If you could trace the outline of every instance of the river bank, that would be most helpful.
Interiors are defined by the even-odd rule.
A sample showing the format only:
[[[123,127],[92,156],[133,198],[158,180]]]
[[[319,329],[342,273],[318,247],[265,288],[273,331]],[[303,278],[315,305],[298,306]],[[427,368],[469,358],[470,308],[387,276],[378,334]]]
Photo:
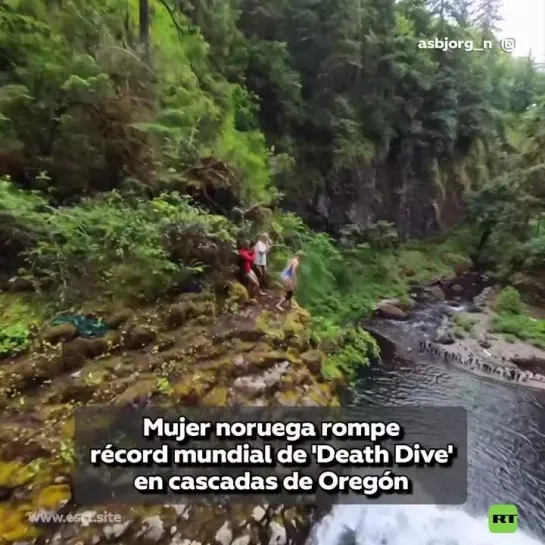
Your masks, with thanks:
[[[377,305],[377,315],[392,321],[410,321],[414,326],[412,335],[400,341],[405,351],[433,357],[444,364],[456,366],[478,375],[520,384],[536,388],[545,388],[545,350],[528,340],[523,340],[512,335],[504,334],[498,328],[497,304],[502,292],[501,286],[489,276],[478,272],[466,271],[461,275],[414,288],[412,294],[414,298],[408,308],[405,300],[387,300]],[[377,334],[388,329],[388,325],[375,318],[365,323]],[[427,323],[423,324],[421,315],[431,303],[436,306],[427,315]],[[538,318],[526,318],[539,323]]]

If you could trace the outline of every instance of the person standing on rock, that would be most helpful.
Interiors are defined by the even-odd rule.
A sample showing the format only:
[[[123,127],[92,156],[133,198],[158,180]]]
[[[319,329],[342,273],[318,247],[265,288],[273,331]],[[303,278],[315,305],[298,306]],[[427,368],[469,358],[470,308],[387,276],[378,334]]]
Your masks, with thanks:
[[[256,255],[254,251],[250,249],[250,245],[248,241],[245,241],[239,251],[239,255],[242,260],[242,266],[244,278],[248,281],[255,292],[259,292],[261,295],[265,295],[265,292],[261,291],[260,286],[259,280],[257,276],[253,270],[253,266],[256,258]]]
[[[259,237],[254,249],[256,255],[256,259],[255,264],[257,269],[259,273],[260,281],[262,287],[266,287],[268,282],[267,281],[267,256],[271,246],[272,246],[272,242],[269,237],[268,233],[262,233]]]
[[[286,291],[285,294],[276,306],[279,310],[283,310],[282,306],[286,301],[289,305],[289,308],[299,307],[293,298],[297,283],[297,273],[303,253],[299,251],[288,263],[287,267],[283,271],[280,278]]]

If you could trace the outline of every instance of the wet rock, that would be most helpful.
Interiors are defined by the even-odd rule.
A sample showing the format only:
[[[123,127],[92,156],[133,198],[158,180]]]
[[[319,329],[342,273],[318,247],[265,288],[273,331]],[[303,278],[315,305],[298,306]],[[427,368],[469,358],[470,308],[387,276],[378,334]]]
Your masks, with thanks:
[[[305,352],[301,355],[301,359],[307,367],[313,374],[318,375],[321,373],[323,362],[324,355],[318,350],[313,350]]]
[[[456,343],[455,342],[454,334],[447,329],[441,328],[436,331],[435,339],[434,337],[434,342],[441,344],[448,345]]]
[[[122,309],[117,311],[111,315],[106,317],[104,320],[105,325],[110,329],[118,329],[122,326],[126,324],[133,314],[133,312],[129,309]]]
[[[451,287],[451,290],[454,292],[458,292],[458,293],[463,291],[463,287],[457,284],[453,284]]]
[[[385,318],[390,319],[405,319],[408,317],[408,313],[404,311],[398,307],[390,303],[381,303],[377,309],[378,314]]]
[[[69,341],[73,339],[77,336],[78,332],[77,327],[70,323],[66,323],[50,327],[43,333],[42,337],[44,341],[53,345],[59,342],[65,342]]]
[[[426,288],[426,292],[431,296],[436,299],[441,301],[445,300],[445,295],[442,289],[438,286],[433,286]]]
[[[156,337],[156,333],[148,327],[142,326],[133,326],[127,333],[126,339],[124,344],[126,348],[131,349],[138,349],[143,348],[155,341]]]

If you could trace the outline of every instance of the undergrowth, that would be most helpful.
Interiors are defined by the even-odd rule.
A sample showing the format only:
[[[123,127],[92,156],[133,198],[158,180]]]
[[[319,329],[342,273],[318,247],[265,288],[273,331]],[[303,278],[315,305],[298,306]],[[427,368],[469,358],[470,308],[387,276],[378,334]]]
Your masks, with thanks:
[[[545,349],[545,320],[533,318],[527,315],[527,310],[518,291],[514,287],[507,287],[499,294],[494,306],[497,313],[492,320],[492,331],[503,335],[508,342],[512,342],[517,339],[528,342],[541,349]]]
[[[358,322],[370,315],[378,301],[385,298],[397,297],[408,302],[411,286],[428,282],[434,278],[451,274],[458,265],[468,265],[466,232],[455,233],[447,239],[429,242],[412,242],[396,247],[373,247],[368,244],[352,245],[341,245],[325,234],[309,231],[298,217],[289,214],[276,217],[271,227],[281,241],[273,256],[273,269],[276,275],[284,266],[293,252],[303,249],[304,255],[298,277],[297,300],[313,314],[313,336],[320,347],[330,354],[327,365],[327,373],[331,375],[353,375],[358,366],[365,365],[378,356],[377,344],[369,334],[357,326]]]

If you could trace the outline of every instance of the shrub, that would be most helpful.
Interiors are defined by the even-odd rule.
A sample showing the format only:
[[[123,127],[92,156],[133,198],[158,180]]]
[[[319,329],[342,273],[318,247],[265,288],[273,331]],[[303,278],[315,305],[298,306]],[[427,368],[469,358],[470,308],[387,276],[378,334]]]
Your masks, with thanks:
[[[519,292],[513,287],[509,286],[501,291],[495,303],[495,309],[501,314],[514,314],[516,315],[524,313],[524,307]]]
[[[5,181],[0,186],[0,209],[10,218],[11,222],[31,235],[34,244],[24,251],[27,267],[21,274],[47,281],[49,285],[58,286],[60,301],[78,297],[82,292],[100,288],[120,297],[152,298],[160,295],[170,288],[183,282],[191,275],[201,273],[207,267],[223,267],[218,259],[228,260],[234,240],[235,229],[226,218],[205,213],[187,198],[177,193],[164,193],[151,200],[135,195],[122,195],[115,190],[70,207],[50,208],[43,197],[18,190]]]

